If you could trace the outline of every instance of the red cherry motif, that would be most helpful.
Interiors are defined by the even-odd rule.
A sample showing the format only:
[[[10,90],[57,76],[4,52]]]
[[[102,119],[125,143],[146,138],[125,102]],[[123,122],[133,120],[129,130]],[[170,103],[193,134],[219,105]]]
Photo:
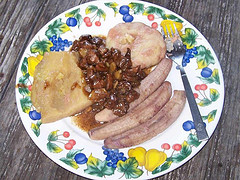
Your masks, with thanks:
[[[165,150],[169,150],[170,149],[170,145],[167,143],[165,143],[161,145],[161,148]]]
[[[71,150],[73,147],[73,145],[69,143],[66,143],[64,147],[65,147],[66,150]]]
[[[86,26],[89,27],[93,26],[92,25],[92,22],[86,22]]]
[[[206,90],[208,88],[206,84],[201,84],[200,87],[201,90]]]
[[[201,90],[201,85],[195,85],[195,90],[197,91]]]
[[[153,21],[155,19],[153,14],[149,14],[147,17],[149,21]]]
[[[73,139],[71,139],[67,142],[73,145],[73,147],[76,143],[77,142]]]
[[[70,136],[70,133],[66,131],[63,133],[63,135],[66,139],[67,138]]]
[[[195,99],[199,97],[200,96],[196,93],[192,94],[194,95]]]
[[[85,17],[84,20],[85,24],[86,23],[90,22],[90,18],[89,17]]]
[[[155,22],[153,22],[151,26],[153,27],[151,28],[157,29],[158,28],[158,24]]]
[[[100,21],[96,21],[95,24],[97,26],[101,26],[101,22]]]
[[[29,85],[28,88],[29,91],[32,91],[32,85]]]
[[[182,148],[183,147],[179,144],[175,144],[171,147],[176,151],[180,151]]]

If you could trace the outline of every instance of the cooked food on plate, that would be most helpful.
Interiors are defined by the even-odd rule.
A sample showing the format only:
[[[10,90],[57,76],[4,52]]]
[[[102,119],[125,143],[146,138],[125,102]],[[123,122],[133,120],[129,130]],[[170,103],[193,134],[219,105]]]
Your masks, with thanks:
[[[163,37],[160,32],[142,23],[138,22],[133,22],[131,23],[121,23],[109,30],[106,41],[108,49],[112,47],[119,49],[122,53],[126,53],[127,49],[130,48],[132,52],[132,59],[133,67],[140,65],[142,68],[149,67],[157,64],[165,57],[166,53],[166,46]]]
[[[109,30],[107,37],[101,36],[82,35],[79,39],[74,41],[72,46],[69,52],[53,52],[45,53],[43,59],[36,67],[34,74],[34,79],[31,96],[33,104],[37,111],[41,112],[42,118],[42,123],[47,123],[71,116],[75,125],[86,131],[92,140],[104,140],[105,147],[114,148],[123,148],[128,147],[142,143],[156,136],[170,126],[177,118],[181,113],[185,103],[185,95],[184,91],[174,90],[174,96],[171,98],[173,90],[170,82],[165,81],[172,67],[172,60],[166,58],[166,45],[160,32],[142,23],[135,22],[131,23],[121,23]]]
[[[137,107],[128,112],[125,116],[118,118],[115,120],[99,127],[93,129],[89,131],[89,135],[91,139],[99,140],[104,139],[111,136],[122,133],[125,131],[137,126],[145,122],[152,117],[167,103],[171,96],[172,91],[170,82],[164,82],[160,87],[143,102],[137,106]]]
[[[159,112],[151,118],[137,126],[133,128],[123,132],[123,133],[112,136],[107,137],[104,142],[105,147],[115,149],[117,149],[129,147],[140,144],[156,136],[160,133],[162,132],[170,126],[178,117],[181,113],[184,107],[186,101],[185,92],[183,91],[175,90],[173,96]]]
[[[164,58],[148,76],[141,81],[141,83],[137,89],[140,95],[139,98],[132,102],[129,106],[129,110],[130,110],[135,107],[141,103],[150,95],[164,82],[168,75],[172,67],[172,60],[165,58]],[[96,114],[95,117],[96,121],[102,122],[106,122],[111,121],[118,117],[118,116],[113,114],[112,110],[105,108],[105,109]]]
[[[78,66],[78,61],[79,55],[75,52],[53,52],[49,53],[45,53],[43,59],[36,67],[34,74],[34,79],[32,88],[31,99],[33,104],[37,111],[41,113],[42,118],[41,119],[42,123],[50,123],[68,116],[74,115],[87,107],[92,104],[92,101],[84,94],[83,89],[83,75],[82,71]]]

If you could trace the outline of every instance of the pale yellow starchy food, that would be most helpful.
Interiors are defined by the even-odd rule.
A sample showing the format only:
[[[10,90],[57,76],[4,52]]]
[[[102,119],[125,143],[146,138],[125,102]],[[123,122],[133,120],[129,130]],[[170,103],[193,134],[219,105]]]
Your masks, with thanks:
[[[127,48],[130,48],[132,53],[131,56],[133,67],[136,66],[141,65],[141,68],[149,67],[157,64],[165,57],[166,53],[166,45],[163,37],[160,32],[140,22],[133,22],[131,23],[121,23],[110,29],[107,36],[106,43],[107,48],[111,48],[111,47],[119,49],[123,54],[127,52]]]
[[[37,111],[41,112],[42,119],[42,123],[49,123],[70,116],[79,112],[85,108],[92,104],[92,103],[84,93],[83,90],[83,78],[82,70],[77,66],[78,60],[78,52],[50,52],[44,54],[43,60],[37,65],[34,74],[34,80],[32,88],[31,99],[33,104]]]

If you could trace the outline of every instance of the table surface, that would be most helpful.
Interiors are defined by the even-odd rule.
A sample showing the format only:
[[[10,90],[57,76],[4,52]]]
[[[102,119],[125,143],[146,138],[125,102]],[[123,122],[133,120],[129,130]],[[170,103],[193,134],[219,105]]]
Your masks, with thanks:
[[[217,179],[223,180],[226,179],[240,179],[240,72],[240,27],[239,23],[240,15],[240,1],[236,0],[148,0],[148,1],[167,8],[180,15],[193,24],[203,34],[213,47],[220,62],[224,76],[225,86],[225,97],[224,108],[218,125],[212,137],[203,149],[193,158],[184,165],[177,169],[156,179]],[[15,96],[15,79],[19,63],[26,47],[35,34],[49,21],[53,18],[66,10],[75,6],[90,1],[88,0],[67,0],[63,1],[55,0],[30,0],[26,1],[22,0],[1,0],[0,3],[0,107],[0,179],[85,179],[66,170],[56,164],[43,154],[33,142],[25,130],[16,107]]]

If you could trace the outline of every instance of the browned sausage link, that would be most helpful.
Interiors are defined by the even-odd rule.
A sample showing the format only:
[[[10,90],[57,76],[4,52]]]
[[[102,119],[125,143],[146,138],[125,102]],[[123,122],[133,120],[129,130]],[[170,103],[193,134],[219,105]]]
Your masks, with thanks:
[[[184,91],[174,91],[174,95],[171,99],[155,116],[144,123],[121,134],[105,139],[104,144],[105,147],[114,149],[118,149],[138,145],[146,141],[151,139],[159,134],[169,127],[172,123],[174,123],[181,113],[185,105],[186,100],[185,93]]]
[[[156,91],[143,102],[129,112],[125,115],[121,117],[116,119],[112,122],[110,122],[102,126],[93,129],[89,131],[89,135],[91,139],[96,140],[101,140],[114,135],[119,134],[136,126],[143,123],[155,115],[167,102],[170,99],[172,92],[171,84],[168,82],[164,82]]]
[[[153,71],[144,79],[143,79],[139,88],[140,97],[136,100],[134,102],[130,103],[130,106],[129,111],[133,108],[135,107],[142,102],[160,86],[164,81],[168,75],[171,69],[172,65],[172,60],[166,58],[162,60],[161,61]],[[113,110],[106,109],[105,107],[105,109],[95,115],[95,119],[98,121],[110,121],[118,117],[119,116],[114,115],[112,111]]]

